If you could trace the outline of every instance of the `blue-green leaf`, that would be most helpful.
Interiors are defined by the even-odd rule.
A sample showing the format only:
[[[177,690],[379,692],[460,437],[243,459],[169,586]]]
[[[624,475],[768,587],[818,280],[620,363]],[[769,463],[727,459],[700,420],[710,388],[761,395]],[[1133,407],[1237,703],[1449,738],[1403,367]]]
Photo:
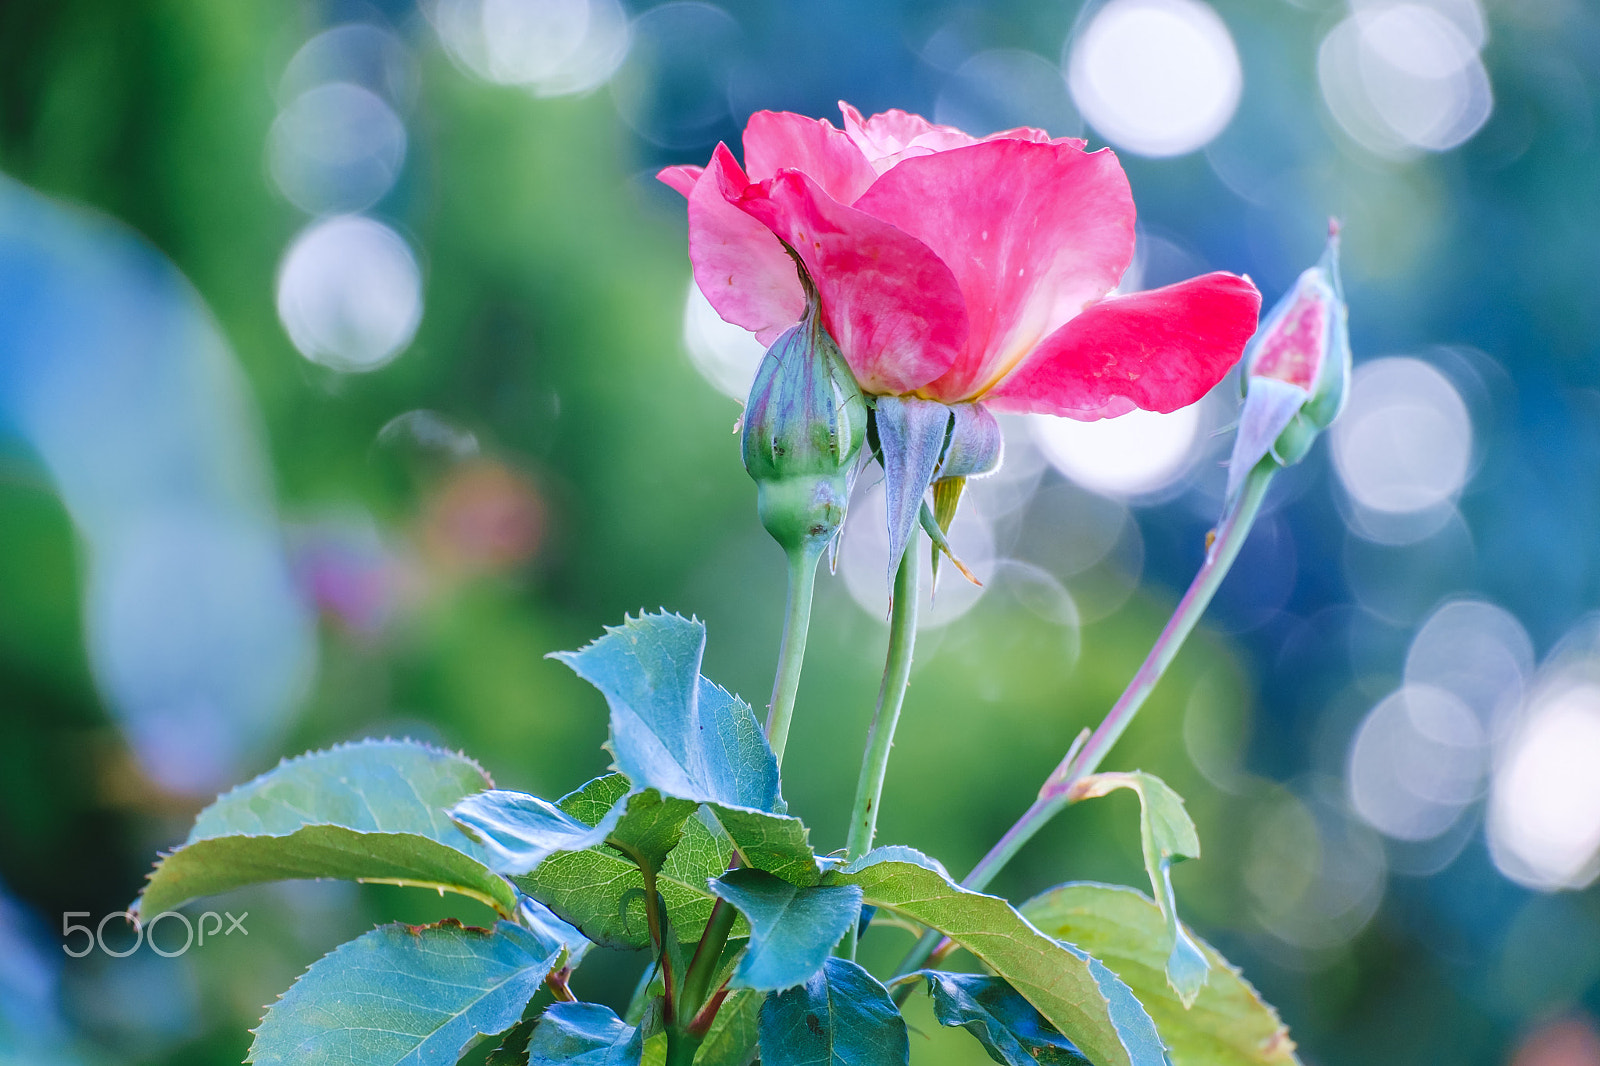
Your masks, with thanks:
[[[1074,883],[1054,887],[1022,905],[1023,916],[1048,935],[1068,940],[1107,964],[1135,993],[1154,1020],[1176,1066],[1296,1066],[1295,1045],[1281,1019],[1229,963],[1202,941],[1197,941],[1211,963],[1210,977],[1190,1008],[1182,1004],[1166,979],[1165,919],[1156,903],[1136,890],[1122,886]]]
[[[560,953],[534,935],[504,920],[490,932],[449,921],[433,926],[384,925],[344,945],[317,962],[269,1009],[255,1036],[247,1061],[262,1066],[451,1066],[478,1035],[502,1032],[515,1025]]]
[[[413,742],[384,740],[351,744],[295,758],[220,797],[200,814],[185,844],[159,862],[134,908],[147,915],[163,913],[191,899],[261,882],[286,879],[335,878],[453,890],[484,902],[508,917],[515,909],[515,892],[488,868],[488,854],[452,824],[445,811],[464,797],[493,786],[486,773],[471,759]]]
[[[642,1058],[643,1038],[642,1029],[629,1026],[607,1007],[593,1003],[561,1002],[547,1008],[528,1043],[528,1066],[638,1066]]]
[[[1111,994],[1120,992],[1113,974],[1068,946],[1046,936],[1023,919],[1004,899],[970,891],[953,883],[931,863],[885,860],[829,873],[826,884],[860,884],[865,902],[938,931],[971,953],[1016,989],[1098,1066],[1162,1066],[1166,1059],[1157,1046],[1151,1049],[1147,1036],[1155,1030]]]
[[[788,991],[769,995],[762,1007],[759,1025],[762,1066],[908,1066],[909,1044],[906,1026],[887,990],[858,964],[838,958],[828,958],[822,970],[803,985]]]
[[[1105,964],[1075,945],[1062,941],[1062,947],[1087,964],[1090,973],[1107,1001],[1110,1018],[1132,1063],[1162,1063],[1171,1066],[1166,1045],[1148,1012],[1129,986]]]
[[[591,826],[574,819],[549,802],[534,796],[515,791],[491,790],[472,795],[453,806],[449,812],[451,819],[469,836],[484,847],[490,858],[492,868],[501,873],[513,874],[529,872],[550,855],[562,851],[580,851],[601,843],[622,815],[623,807],[619,804],[599,825]]]
[[[833,948],[859,917],[862,894],[858,886],[800,888],[764,871],[744,868],[733,870],[711,884],[712,891],[738,909],[750,923],[750,942],[734,973],[733,986],[765,990],[782,990],[804,983],[819,971]]]
[[[913,864],[935,873],[947,880],[952,880],[943,864],[937,860],[914,848],[903,845],[884,845],[873,849],[864,855],[848,863],[838,871],[843,874],[853,874],[883,862],[893,862]]]
[[[528,1066],[528,1055],[527,1046],[539,1019],[535,1017],[525,1017],[511,1029],[501,1035],[499,1045],[488,1054],[483,1066]]]
[[[575,968],[593,944],[579,929],[563,920],[542,903],[519,892],[517,918],[519,924],[551,943],[559,944],[566,950],[567,956],[562,965],[569,968]]]
[[[644,878],[635,862],[604,843],[583,851],[558,853],[548,858],[529,874],[512,876],[517,886],[596,942],[619,948],[643,948],[650,943],[644,900]],[[680,843],[666,856],[655,881],[672,925],[683,935],[697,940],[715,901],[707,882],[725,872],[732,854],[732,845],[719,823],[703,810],[683,822]],[[561,812],[591,825],[606,816],[629,791],[627,780],[615,774],[595,779],[556,803]]]
[[[629,619],[584,649],[556,655],[603,692],[610,707],[610,747],[618,768],[636,790],[655,789],[663,796],[706,804],[726,831],[745,865],[773,872],[797,884],[814,884],[821,874],[803,823],[782,813],[776,761],[750,707],[698,674],[706,638],[703,624],[663,612]]]
[[[652,871],[659,870],[666,857],[681,837],[682,827],[698,806],[693,800],[663,799],[654,789],[634,793],[616,801],[596,825],[590,825],[545,800],[519,792],[494,790],[469,797],[451,809],[450,816],[475,840],[487,847],[495,871],[506,874],[527,874],[552,854],[584,850],[606,842]]]
[[[1173,863],[1200,856],[1198,835],[1180,797],[1158,777],[1142,771],[1127,773],[1101,773],[1084,779],[1073,791],[1080,799],[1102,796],[1113,790],[1125,788],[1134,791],[1141,800],[1141,840],[1144,862],[1154,895],[1166,922],[1166,942],[1171,945],[1166,966],[1167,980],[1185,1007],[1192,1006],[1207,981],[1210,963],[1178,919],[1169,871]]]
[[[1002,979],[993,976],[924,970],[920,973],[927,979],[937,1020],[946,1027],[964,1027],[978,1039],[996,1062],[1011,1066],[1089,1066],[1089,1060],[1034,1007]]]
[[[665,796],[771,812],[781,809],[776,761],[751,708],[699,674],[705,641],[705,625],[674,614],[659,613],[630,618],[581,650],[554,655],[605,694],[611,713],[609,747],[619,769],[637,789],[656,788]]]
[[[719,805],[707,805],[706,809],[727,834],[744,865],[770,872],[796,885],[815,885],[820,878],[822,870],[808,843],[809,832],[801,821],[794,817]]]
[[[753,1057],[759,1038],[759,1021],[762,1005],[767,997],[767,993],[749,989],[736,989],[729,994],[719,1009],[710,1029],[695,1058],[695,1066],[746,1066]]]

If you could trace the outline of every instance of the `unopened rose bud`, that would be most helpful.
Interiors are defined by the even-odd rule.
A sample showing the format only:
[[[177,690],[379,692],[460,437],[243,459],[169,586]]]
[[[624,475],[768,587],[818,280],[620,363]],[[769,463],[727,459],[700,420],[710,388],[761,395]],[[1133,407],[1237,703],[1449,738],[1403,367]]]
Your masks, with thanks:
[[[1269,453],[1281,467],[1300,462],[1320,433],[1338,416],[1348,393],[1351,361],[1346,310],[1339,270],[1339,232],[1337,222],[1330,222],[1328,245],[1320,261],[1305,272],[1266,317],[1244,351],[1245,402],[1229,467],[1228,499],[1233,499],[1250,471]]]
[[[763,525],[787,552],[821,552],[842,526],[867,422],[867,407],[851,370],[821,322],[818,304],[813,296],[802,321],[781,335],[769,349],[758,371],[746,409],[743,427],[743,458],[746,469],[758,485],[758,511]]]

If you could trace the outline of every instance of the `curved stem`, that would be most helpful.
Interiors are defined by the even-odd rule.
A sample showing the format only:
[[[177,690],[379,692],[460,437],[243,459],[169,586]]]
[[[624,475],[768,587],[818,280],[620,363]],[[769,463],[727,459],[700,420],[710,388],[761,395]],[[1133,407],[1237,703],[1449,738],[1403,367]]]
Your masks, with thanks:
[[[919,604],[920,565],[918,555],[918,538],[913,538],[902,556],[894,584],[887,658],[875,715],[870,729],[854,802],[846,852],[850,858],[857,858],[869,851],[872,845],[887,765],[912,666]],[[853,959],[857,934],[853,927],[846,935],[841,954]]]
[[[803,663],[811,612],[816,570],[821,554],[821,549],[801,548],[789,553],[788,594],[784,629],[766,726],[766,734],[780,768],[782,763]]]
[[[1215,529],[1201,567],[1138,671],[1115,704],[1087,740],[1075,745],[1049,777],[1032,804],[963,880],[962,887],[981,892],[1014,855],[1057,813],[1076,799],[1075,786],[1095,771],[1152,692],[1204,612],[1234,562],[1258,514],[1267,489],[1278,468],[1269,457],[1251,471],[1242,490]],[[928,933],[917,943],[899,969],[903,973],[920,967],[942,939],[935,933]]]

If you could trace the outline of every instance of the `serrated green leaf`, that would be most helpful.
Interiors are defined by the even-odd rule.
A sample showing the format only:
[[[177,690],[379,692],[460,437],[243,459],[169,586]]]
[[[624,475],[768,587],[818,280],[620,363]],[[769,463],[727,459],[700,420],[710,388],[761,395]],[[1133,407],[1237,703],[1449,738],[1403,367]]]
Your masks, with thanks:
[[[567,956],[559,965],[574,970],[594,944],[579,930],[563,920],[542,903],[524,894],[518,893],[517,922],[540,937],[566,948]]]
[[[1109,1017],[1133,1063],[1161,1063],[1172,1066],[1165,1044],[1151,1017],[1131,988],[1101,961],[1074,944],[1063,940],[1057,942],[1070,953],[1087,965],[1091,976],[1106,999]]]
[[[267,1013],[257,1032],[246,1061],[262,1066],[445,1066],[456,1063],[465,1047],[481,1034],[499,1033],[515,1025],[559,954],[532,934],[508,922],[498,922],[492,931],[471,928],[452,921],[420,928],[398,924],[382,926],[346,944],[312,965]]]
[[[857,885],[800,888],[764,871],[743,868],[730,871],[711,884],[712,891],[738,909],[750,923],[750,944],[733,972],[733,986],[763,990],[782,990],[804,983],[818,972],[834,947],[856,921],[861,909],[862,890]]]
[[[994,976],[925,970],[920,973],[927,980],[937,1020],[944,1026],[965,1028],[978,1039],[996,1062],[1011,1066],[1088,1066],[1089,1060],[1034,1007],[1004,980]]]
[[[823,872],[809,844],[809,831],[799,819],[790,816],[719,805],[707,805],[705,809],[713,816],[727,834],[744,865],[769,872],[795,885],[808,886],[817,884]]]
[[[548,906],[556,915],[580,929],[587,938],[611,947],[642,948],[650,943],[644,900],[644,879],[635,862],[603,843],[582,852],[560,853],[548,858],[531,873],[511,878],[524,892]],[[702,809],[683,823],[680,841],[667,855],[657,875],[657,886],[672,925],[683,935],[699,938],[715,901],[706,884],[726,871],[733,849],[720,825]],[[628,782],[619,775],[610,775],[591,781],[555,804],[566,814],[582,822],[600,821],[628,791]]]
[[[776,761],[751,708],[699,674],[705,640],[703,624],[661,612],[627,620],[584,649],[555,655],[602,691],[610,707],[609,747],[619,770],[636,792],[654,788],[663,796],[700,802],[713,812],[736,847],[744,865],[768,871],[799,885],[814,885],[822,873],[800,820],[783,815]],[[602,814],[583,819],[599,826]]]
[[[1132,988],[1156,1023],[1176,1066],[1298,1066],[1294,1043],[1278,1016],[1232,966],[1204,941],[1195,940],[1211,966],[1209,979],[1192,1006],[1186,1009],[1165,979],[1165,918],[1158,906],[1144,894],[1127,887],[1072,882],[1052,889],[1023,904],[1021,913],[1045,933],[1071,941],[1103,961]]]
[[[484,1066],[528,1066],[529,1060],[527,1046],[539,1019],[535,1017],[524,1018],[501,1036],[499,1044],[486,1058]]]
[[[1164,1057],[1150,1052],[1145,1029],[1120,1007],[1114,1014],[1102,975],[1095,973],[1090,961],[1035,929],[1003,899],[959,888],[924,858],[924,862],[879,861],[848,872],[841,870],[829,874],[825,883],[861,885],[865,904],[889,910],[942,933],[981,960],[1033,1004],[1056,1028],[1074,1042],[1097,1066],[1163,1066]]]
[[[528,1066],[638,1066],[643,1055],[643,1029],[629,1026],[603,1005],[579,1002],[561,1002],[547,1008],[528,1043]]]
[[[905,1024],[887,990],[858,964],[839,958],[828,958],[822,970],[800,987],[767,996],[759,1015],[759,1040],[763,1066],[908,1066],[909,1042]]]
[[[366,741],[297,757],[222,796],[202,812],[185,843],[158,863],[134,908],[141,914],[157,915],[189,900],[260,882],[288,879],[333,878],[444,889],[470,896],[509,916],[516,906],[511,885],[488,869],[488,854],[454,827],[444,811],[466,796],[493,786],[487,774],[469,758],[408,741]]]
[[[738,989],[731,992],[722,1004],[704,1041],[696,1054],[695,1066],[748,1066],[755,1053],[759,1037],[759,1022],[761,1007],[768,993],[749,989]]]
[[[953,880],[944,866],[937,860],[913,848],[902,845],[884,845],[873,849],[866,854],[848,863],[839,870],[843,873],[854,873],[883,862],[902,862],[920,866],[936,873],[947,880]]]
[[[1073,791],[1080,798],[1093,798],[1124,788],[1134,791],[1141,800],[1141,842],[1144,861],[1153,892],[1168,925],[1163,942],[1171,945],[1166,966],[1167,980],[1185,1006],[1192,1005],[1207,980],[1209,962],[1179,921],[1169,871],[1173,863],[1200,856],[1198,835],[1180,797],[1158,777],[1142,771],[1127,773],[1101,773],[1084,779]]]
[[[472,839],[487,848],[494,871],[504,874],[527,874],[553,853],[582,851],[606,842],[638,863],[657,871],[680,838],[683,824],[699,806],[693,800],[664,799],[652,788],[618,800],[595,825],[587,824],[546,800],[516,791],[490,790],[466,798],[451,809],[449,815]]]
[[[637,789],[655,788],[666,796],[769,812],[781,809],[776,761],[750,707],[700,675],[705,639],[705,625],[674,614],[659,613],[630,618],[581,650],[553,655],[604,693],[611,711],[609,747],[619,769]]]

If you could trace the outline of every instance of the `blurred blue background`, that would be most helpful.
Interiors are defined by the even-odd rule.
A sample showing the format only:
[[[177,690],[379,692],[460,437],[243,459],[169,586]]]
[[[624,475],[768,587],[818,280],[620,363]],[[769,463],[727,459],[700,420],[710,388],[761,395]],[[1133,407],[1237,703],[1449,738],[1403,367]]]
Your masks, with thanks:
[[[1123,289],[1156,286],[1213,268],[1249,273],[1271,302],[1319,255],[1328,216],[1342,218],[1356,375],[1350,409],[1305,463],[1284,475],[1213,611],[1109,764],[1158,772],[1189,800],[1206,854],[1173,875],[1185,915],[1281,1008],[1309,1063],[1600,1064],[1600,619],[1600,194],[1600,12],[1580,0],[1102,0],[1085,3],[624,3],[602,0],[273,3],[266,0],[11,0],[0,12],[0,1064],[238,1062],[262,1008],[318,955],[381,919],[483,918],[470,905],[379,886],[294,883],[224,897],[250,929],[173,957],[63,953],[61,915],[119,912],[210,795],[300,751],[363,735],[408,735],[466,749],[506,785],[556,796],[606,768],[602,701],[544,653],[578,646],[629,611],[665,605],[708,622],[708,674],[758,704],[768,690],[781,621],[782,555],[759,528],[731,429],[761,350],[691,291],[681,199],[652,178],[662,164],[703,161],[757,109],[905,108],[980,133],[1028,123],[1118,149],[1140,208],[1138,252]],[[1238,389],[1231,379],[1190,411],[1094,423],[1012,420],[1003,471],[974,487],[952,536],[985,588],[944,578],[922,639],[879,832],[965,870],[1023,808],[1073,736],[1110,706],[1194,571],[1218,508]],[[861,485],[835,577],[823,577],[785,788],[822,849],[838,846],[885,645],[881,487]],[[1019,899],[1063,879],[1141,880],[1132,799],[1072,808],[1020,856],[995,888]],[[639,961],[597,951],[577,990],[615,1004],[629,993]],[[918,1062],[985,1062],[978,1044],[933,1033],[912,1043]],[[885,965],[905,944],[883,929],[864,948]]]

